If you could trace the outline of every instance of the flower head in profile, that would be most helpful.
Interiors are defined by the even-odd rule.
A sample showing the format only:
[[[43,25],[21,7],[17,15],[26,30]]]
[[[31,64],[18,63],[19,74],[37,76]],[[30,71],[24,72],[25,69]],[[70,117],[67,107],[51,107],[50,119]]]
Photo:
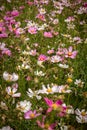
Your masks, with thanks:
[[[21,93],[16,93],[18,89],[18,84],[16,83],[11,86],[13,87],[10,87],[10,86],[6,88],[6,91],[9,96],[16,97],[20,97],[21,95]]]
[[[3,74],[3,78],[7,81],[9,82],[13,81],[13,82],[17,81],[19,77],[16,73],[10,74],[9,73],[5,71]]]
[[[44,32],[44,37],[51,38],[53,37],[52,32]]]
[[[24,115],[24,118],[27,119],[31,119],[35,118],[41,114],[39,113],[37,113],[36,110],[32,111],[33,110],[31,110],[27,111]]]

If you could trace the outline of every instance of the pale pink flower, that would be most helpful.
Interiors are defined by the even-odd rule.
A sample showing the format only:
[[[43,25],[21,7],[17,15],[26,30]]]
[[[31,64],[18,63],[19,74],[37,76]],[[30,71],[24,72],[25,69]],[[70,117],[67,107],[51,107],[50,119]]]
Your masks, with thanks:
[[[46,21],[45,16],[44,14],[37,14],[36,18],[37,18],[43,21]]]
[[[19,11],[17,10],[13,10],[11,13],[12,16],[17,16],[15,17],[19,16]]]
[[[52,32],[44,32],[44,37],[52,38],[53,37]]]
[[[28,32],[31,34],[36,34],[37,32],[37,28],[35,27],[29,27]]]
[[[24,117],[26,119],[31,119],[35,118],[40,115],[40,113],[36,113],[36,110],[32,111],[33,110],[28,110],[30,111],[25,112]]]
[[[29,55],[36,56],[37,52],[36,53],[36,49],[32,50],[28,53],[31,54]]]
[[[50,50],[48,50],[47,53],[49,54],[53,54],[54,52],[54,50],[52,49]]]
[[[72,59],[74,59],[76,57],[77,53],[77,51],[73,51],[73,47],[71,45],[67,50],[65,47],[64,51],[65,53],[65,57],[68,58],[68,57]]]

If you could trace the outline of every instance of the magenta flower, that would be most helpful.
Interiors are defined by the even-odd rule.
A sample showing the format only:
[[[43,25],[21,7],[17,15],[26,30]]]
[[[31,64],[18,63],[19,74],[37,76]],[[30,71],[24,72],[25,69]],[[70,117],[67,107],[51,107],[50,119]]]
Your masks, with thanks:
[[[27,119],[31,119],[35,118],[40,115],[40,113],[36,113],[36,110],[32,111],[31,110],[27,111],[24,115],[24,118]]]
[[[28,32],[31,34],[36,34],[37,32],[37,31],[36,27],[29,27]]]
[[[16,18],[19,14],[18,10],[13,10],[11,13],[12,16],[16,16]]]
[[[71,45],[68,49],[67,51],[66,47],[64,50],[66,59],[67,58],[70,57],[68,58],[74,59],[76,57],[77,53],[77,51],[73,51],[73,49]]]
[[[50,123],[45,123],[45,120],[46,116],[43,116],[42,121],[41,123],[38,119],[37,122],[38,126],[42,128],[42,129],[53,130],[55,129],[53,128],[55,128],[57,124],[56,123],[48,124]]]
[[[42,54],[40,56],[39,54],[38,61],[42,61],[42,62],[47,60],[47,56],[46,56]]]
[[[55,110],[59,111],[59,114],[63,114],[60,112],[65,112],[66,111],[66,107],[61,100],[56,100],[58,101],[54,102],[51,100],[47,98],[44,98],[44,99],[46,103],[49,107],[47,111],[47,113],[52,112],[50,111]]]
[[[52,38],[53,37],[52,32],[44,32],[44,37]]]

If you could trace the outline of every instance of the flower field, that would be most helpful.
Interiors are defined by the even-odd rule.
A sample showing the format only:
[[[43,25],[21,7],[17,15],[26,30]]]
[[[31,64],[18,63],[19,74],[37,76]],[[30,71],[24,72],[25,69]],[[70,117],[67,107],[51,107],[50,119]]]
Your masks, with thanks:
[[[87,130],[87,4],[86,0],[0,0],[0,78],[0,130]]]

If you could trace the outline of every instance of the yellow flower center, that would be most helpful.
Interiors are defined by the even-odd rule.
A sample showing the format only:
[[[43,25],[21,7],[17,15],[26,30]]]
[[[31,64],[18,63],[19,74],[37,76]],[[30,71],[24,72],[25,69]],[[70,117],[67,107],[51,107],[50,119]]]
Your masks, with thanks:
[[[71,56],[72,54],[72,52],[68,52],[68,56]]]
[[[47,122],[44,126],[44,128],[48,129],[49,128],[49,124]]]
[[[81,112],[81,115],[84,116],[86,115],[86,112],[82,111],[84,112]]]
[[[55,111],[58,107],[58,105],[54,103],[53,105],[52,103],[52,107]]]
[[[30,115],[31,118],[34,118],[35,116],[34,112],[33,114],[32,112]]]
[[[49,87],[47,90],[48,93],[51,93],[52,91],[51,87],[50,89]]]
[[[71,83],[73,80],[70,78],[68,78],[67,81],[69,83]]]
[[[11,91],[9,95],[11,95],[11,97],[14,93]]]

